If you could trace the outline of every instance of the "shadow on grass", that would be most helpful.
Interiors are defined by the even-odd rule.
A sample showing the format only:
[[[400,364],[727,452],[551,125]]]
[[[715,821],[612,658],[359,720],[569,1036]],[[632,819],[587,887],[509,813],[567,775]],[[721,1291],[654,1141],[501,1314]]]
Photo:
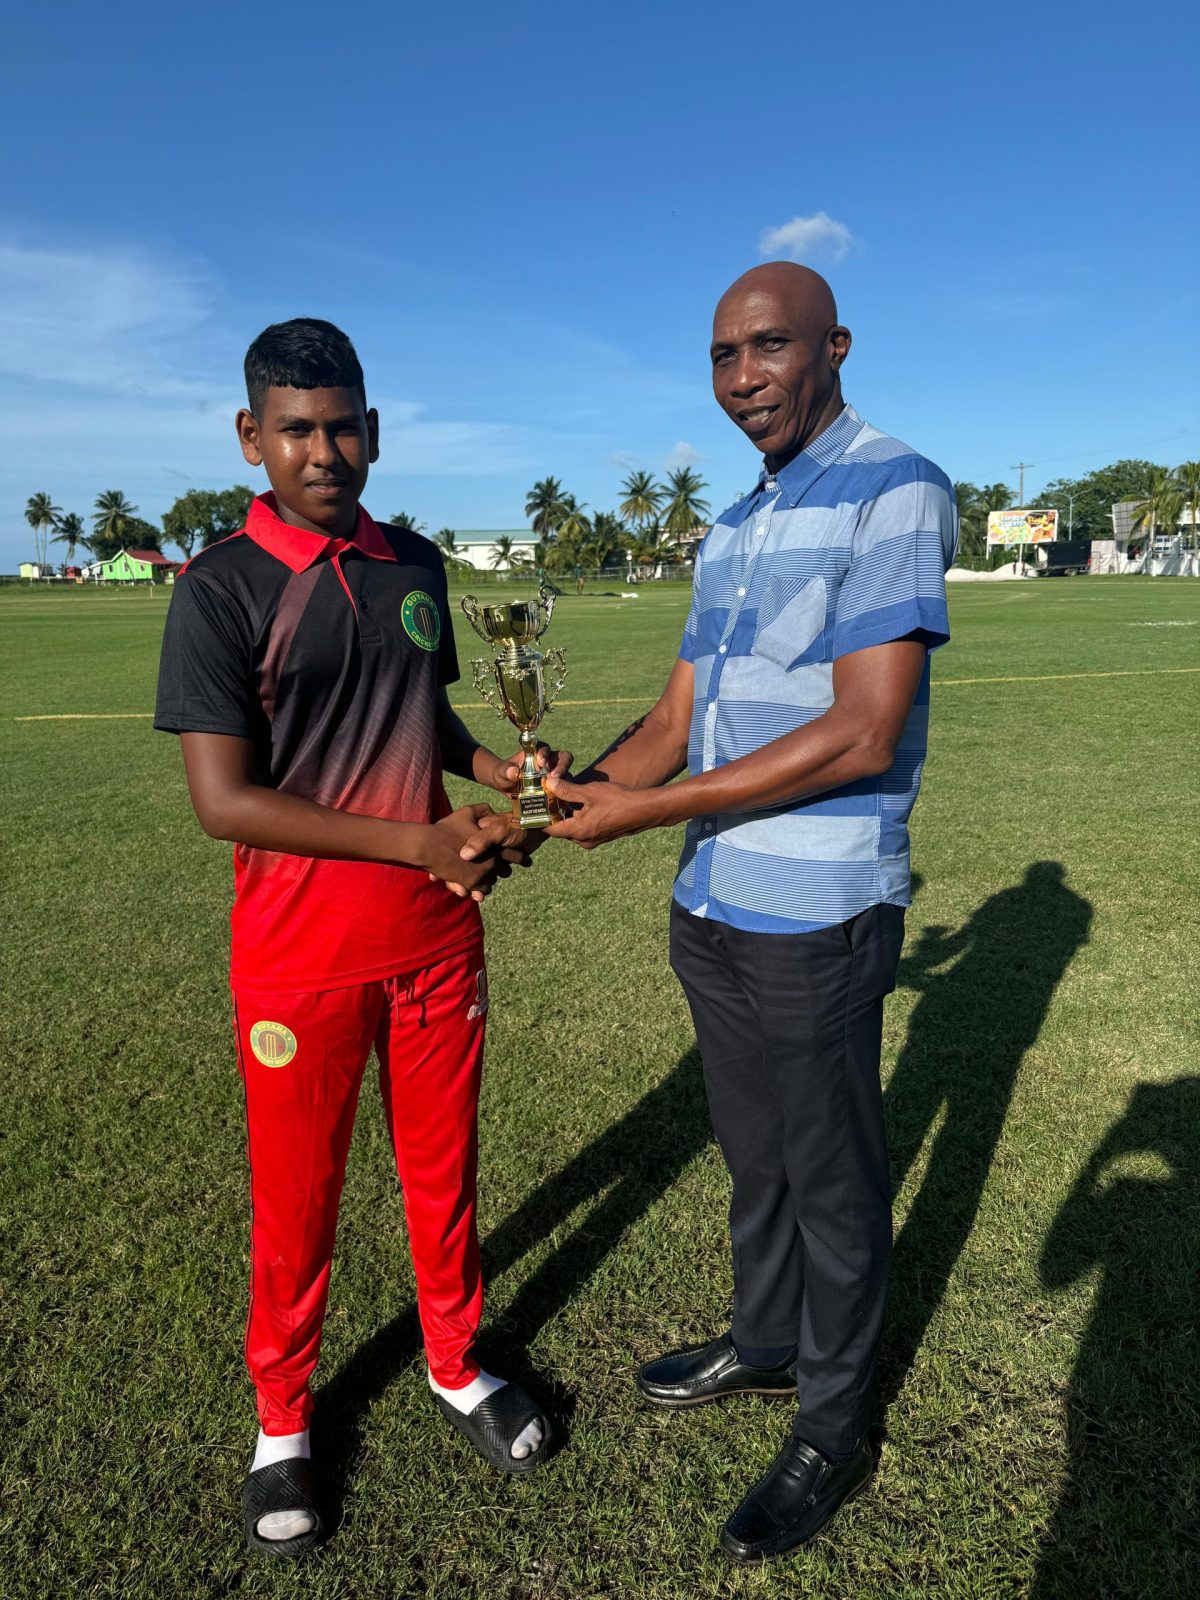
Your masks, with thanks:
[[[880,1410],[899,1393],[973,1225],[1022,1058],[1037,1038],[1058,983],[1088,932],[1092,906],[1068,887],[1060,863],[1031,864],[1021,883],[988,898],[958,932],[928,926],[901,963],[898,982],[920,992],[886,1097],[895,1189],[899,1187],[944,1108],[924,1178],[897,1241],[891,1304],[880,1360]],[[692,1050],[626,1114],[545,1182],[482,1243],[485,1283],[491,1283],[563,1224],[579,1206],[604,1196],[518,1291],[502,1320],[489,1323],[487,1344],[498,1368],[536,1390],[561,1439],[569,1430],[575,1396],[562,1386],[552,1390],[528,1368],[525,1351],[542,1327],[559,1313],[595,1273],[626,1232],[668,1189],[712,1136],[697,1052]],[[332,1525],[336,1527],[370,1406],[422,1350],[416,1307],[410,1307],[362,1345],[318,1393],[315,1419]]]
[[[604,1196],[522,1285],[502,1316],[486,1323],[485,1350],[497,1370],[529,1387],[544,1405],[561,1444],[568,1431],[576,1397],[561,1385],[549,1389],[544,1378],[530,1370],[525,1352],[543,1326],[560,1313],[617,1246],[622,1236],[673,1184],[686,1166],[712,1139],[697,1051],[687,1051],[668,1075],[644,1095],[634,1107],[549,1178],[483,1240],[481,1250],[485,1288],[565,1223],[579,1206]],[[360,1347],[317,1394],[314,1423],[321,1436],[319,1453],[333,1528],[340,1522],[346,1487],[360,1452],[362,1426],[373,1402],[422,1351],[421,1333],[415,1306],[410,1306]]]
[[[878,1412],[880,1416],[900,1392],[973,1226],[1023,1056],[1038,1036],[1055,990],[1073,956],[1087,938],[1092,906],[1067,886],[1061,863],[1037,862],[1027,869],[1022,882],[989,897],[957,932],[929,925],[899,965],[898,984],[919,991],[906,1039],[885,1094],[894,1192],[898,1191],[944,1107],[944,1120],[934,1139],[926,1173],[896,1241],[891,1295],[880,1355]]]
[[[1081,1343],[1067,1396],[1069,1461],[1066,1482],[1043,1547],[1032,1595],[1037,1600],[1075,1600],[1079,1595],[1171,1597],[1200,1594],[1200,1381],[1197,1376],[1197,1327],[1200,1274],[1200,1076],[1163,1084],[1141,1084],[1078,1178],[1046,1240],[1040,1264],[1044,1286],[1060,1290],[1099,1268],[1101,1273],[1089,1325]]]

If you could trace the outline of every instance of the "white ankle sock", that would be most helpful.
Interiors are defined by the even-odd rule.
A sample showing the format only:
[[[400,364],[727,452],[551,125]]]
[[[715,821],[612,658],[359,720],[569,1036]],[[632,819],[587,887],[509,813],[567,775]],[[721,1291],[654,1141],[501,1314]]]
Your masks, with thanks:
[[[271,1436],[259,1431],[251,1472],[290,1458],[311,1458],[309,1430],[291,1434]]]
[[[251,1472],[287,1459],[310,1459],[310,1436],[308,1430],[283,1436],[270,1436],[259,1430]],[[261,1538],[273,1540],[283,1540],[302,1536],[310,1531],[315,1522],[309,1512],[296,1509],[269,1513],[259,1518],[256,1530]]]
[[[450,1389],[441,1385],[427,1372],[428,1381],[432,1390],[442,1397],[462,1415],[468,1415],[483,1400],[505,1386],[506,1381],[480,1370],[478,1377],[459,1389]],[[523,1459],[536,1450],[542,1441],[542,1427],[537,1421],[526,1426],[513,1442],[510,1452],[515,1459]]]

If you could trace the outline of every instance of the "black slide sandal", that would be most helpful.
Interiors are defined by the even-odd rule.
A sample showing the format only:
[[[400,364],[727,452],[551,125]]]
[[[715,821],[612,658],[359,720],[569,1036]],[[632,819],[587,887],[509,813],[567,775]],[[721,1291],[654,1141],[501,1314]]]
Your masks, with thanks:
[[[295,1559],[317,1546],[322,1532],[322,1521],[316,1504],[315,1483],[311,1460],[305,1458],[290,1458],[248,1473],[243,1488],[242,1501],[247,1544],[251,1551],[282,1559]],[[270,1539],[260,1536],[257,1530],[259,1520],[265,1515],[283,1511],[303,1511],[314,1519],[314,1526],[306,1533],[287,1539]]]
[[[515,1383],[507,1382],[503,1387],[481,1401],[469,1414],[463,1415],[440,1395],[432,1391],[432,1398],[440,1411],[488,1464],[500,1471],[512,1474],[528,1473],[541,1465],[547,1457],[552,1436],[548,1421],[530,1396]],[[512,1456],[510,1447],[527,1425],[535,1420],[541,1424],[544,1436],[538,1447],[527,1456],[519,1459]]]

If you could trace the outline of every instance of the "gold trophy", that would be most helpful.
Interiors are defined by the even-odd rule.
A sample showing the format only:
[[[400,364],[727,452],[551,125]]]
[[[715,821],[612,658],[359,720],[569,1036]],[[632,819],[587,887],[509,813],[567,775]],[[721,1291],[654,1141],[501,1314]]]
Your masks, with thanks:
[[[502,654],[490,659],[477,658],[471,661],[474,685],[484,700],[519,729],[523,759],[519,786],[512,805],[513,816],[524,829],[545,828],[563,816],[554,799],[544,790],[543,775],[536,762],[538,726],[565,684],[567,670],[563,650],[555,648],[542,653],[533,647],[549,625],[558,593],[550,584],[542,584],[534,601],[485,605],[469,594],[461,600],[462,610],[477,633],[488,643],[502,647]]]

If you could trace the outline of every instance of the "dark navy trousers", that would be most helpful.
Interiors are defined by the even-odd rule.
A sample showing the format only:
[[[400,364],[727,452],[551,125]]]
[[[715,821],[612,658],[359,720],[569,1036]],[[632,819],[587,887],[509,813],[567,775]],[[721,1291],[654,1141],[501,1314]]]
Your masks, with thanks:
[[[877,1349],[887,1293],[893,1231],[880,1075],[883,1000],[895,985],[904,929],[904,909],[880,904],[834,927],[800,934],[754,934],[694,915],[672,904],[670,962],[684,989],[695,1023],[713,1127],[734,1184],[730,1212],[734,1284],[733,1339],[750,1348],[796,1346],[799,1405],[793,1431],[831,1456],[846,1455],[868,1427],[872,1403]]]

